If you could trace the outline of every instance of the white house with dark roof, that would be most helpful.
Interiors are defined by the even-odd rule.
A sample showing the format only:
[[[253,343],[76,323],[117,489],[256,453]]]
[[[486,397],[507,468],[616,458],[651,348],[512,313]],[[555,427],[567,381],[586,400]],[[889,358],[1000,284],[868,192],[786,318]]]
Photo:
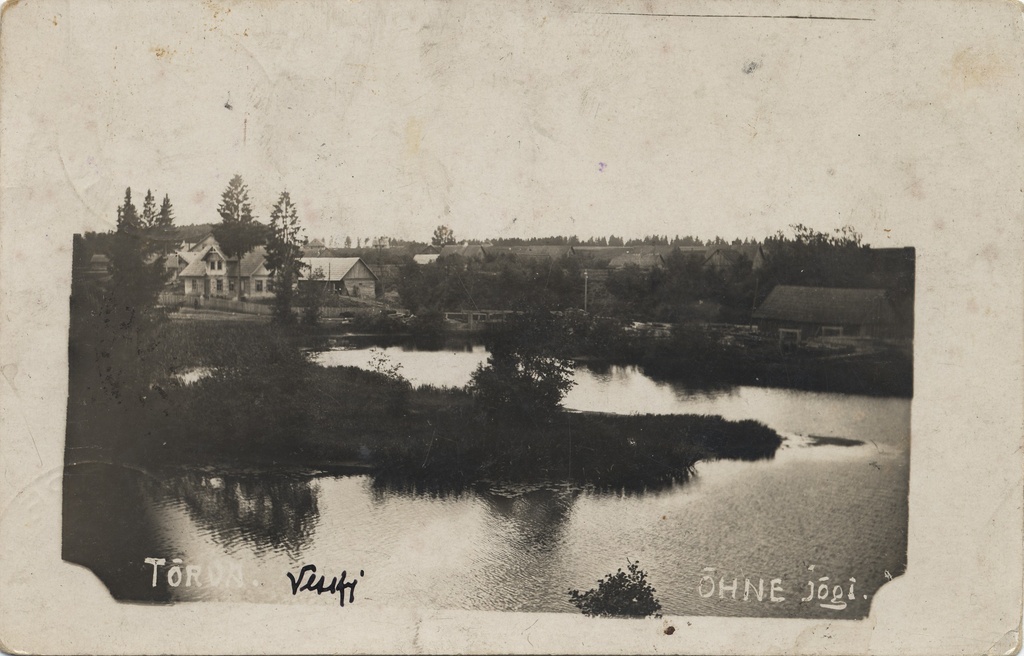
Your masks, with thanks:
[[[237,284],[241,283],[241,297],[246,298],[266,298],[273,295],[272,282],[272,272],[267,269],[265,263],[266,253],[263,247],[258,247],[241,258],[240,265],[237,259],[227,257],[215,242],[194,253],[195,257],[178,275],[184,286],[184,294],[191,296],[202,296],[228,298],[238,298]]]
[[[238,260],[227,256],[211,236],[204,240],[205,244],[197,250],[179,255],[184,259],[188,259],[188,264],[177,274],[186,295],[221,298],[269,298],[273,296],[274,272],[267,267],[265,247],[257,247]],[[298,281],[299,286],[308,282],[313,272],[321,272],[323,281],[336,292],[366,298],[375,298],[379,279],[377,275],[358,257],[304,257],[299,260],[305,265]],[[240,293],[235,287],[240,284]]]

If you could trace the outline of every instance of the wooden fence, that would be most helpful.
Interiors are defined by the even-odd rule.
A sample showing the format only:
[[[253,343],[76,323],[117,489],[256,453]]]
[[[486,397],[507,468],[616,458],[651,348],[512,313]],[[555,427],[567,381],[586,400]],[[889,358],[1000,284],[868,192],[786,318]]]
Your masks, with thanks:
[[[269,316],[273,313],[272,306],[230,299],[216,298],[205,298],[201,296],[190,296],[182,294],[162,293],[159,298],[159,304],[170,307],[188,307],[239,313]]]

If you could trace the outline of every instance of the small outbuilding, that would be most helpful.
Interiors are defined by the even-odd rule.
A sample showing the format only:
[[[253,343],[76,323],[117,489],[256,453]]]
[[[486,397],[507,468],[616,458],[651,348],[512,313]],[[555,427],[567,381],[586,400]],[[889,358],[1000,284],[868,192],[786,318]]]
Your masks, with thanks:
[[[799,341],[819,337],[863,337],[886,338],[895,336],[897,328],[897,317],[885,290],[811,287],[777,285],[752,315],[762,332],[778,334],[780,341]]]
[[[714,248],[708,252],[703,264],[704,268],[723,273],[727,273],[732,271],[743,262],[743,255],[739,252],[735,250],[727,248]]]
[[[299,284],[305,284],[314,275],[322,276],[321,280],[329,287],[335,291],[349,296],[372,299],[376,297],[376,291],[379,280],[377,275],[358,257],[343,258],[337,257],[309,257],[300,259],[305,266]]]

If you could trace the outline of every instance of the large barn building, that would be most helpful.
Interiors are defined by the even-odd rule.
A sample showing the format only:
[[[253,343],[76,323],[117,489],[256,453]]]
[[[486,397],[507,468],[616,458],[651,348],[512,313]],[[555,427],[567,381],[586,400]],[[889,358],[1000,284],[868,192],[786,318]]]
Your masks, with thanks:
[[[819,337],[840,337],[844,336],[886,338],[895,336],[897,329],[897,317],[884,289],[850,289],[777,285],[752,315],[762,332],[776,333],[782,341],[799,341]]]
[[[379,279],[361,258],[355,257],[342,258],[336,257],[312,257],[300,259],[305,266],[299,284],[301,285],[315,276],[336,292],[351,296],[363,298],[375,298]]]

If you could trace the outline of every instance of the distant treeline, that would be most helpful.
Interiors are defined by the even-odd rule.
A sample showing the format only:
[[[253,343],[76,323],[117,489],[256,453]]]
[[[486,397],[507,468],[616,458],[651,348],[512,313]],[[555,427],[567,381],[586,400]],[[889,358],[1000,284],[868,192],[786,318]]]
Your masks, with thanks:
[[[403,304],[416,313],[482,309],[533,309],[562,310],[585,307],[591,312],[625,320],[644,320],[675,323],[687,321],[748,323],[752,312],[777,284],[790,285],[885,289],[898,315],[903,335],[913,334],[914,249],[873,249],[862,244],[860,236],[848,228],[829,235],[795,225],[791,234],[778,233],[757,246],[753,258],[742,251],[723,248],[718,261],[710,262],[706,252],[685,249],[682,245],[652,253],[655,264],[610,267],[588,251],[553,259],[520,257],[501,252],[476,259],[451,256],[428,265],[406,264],[397,286]]]

